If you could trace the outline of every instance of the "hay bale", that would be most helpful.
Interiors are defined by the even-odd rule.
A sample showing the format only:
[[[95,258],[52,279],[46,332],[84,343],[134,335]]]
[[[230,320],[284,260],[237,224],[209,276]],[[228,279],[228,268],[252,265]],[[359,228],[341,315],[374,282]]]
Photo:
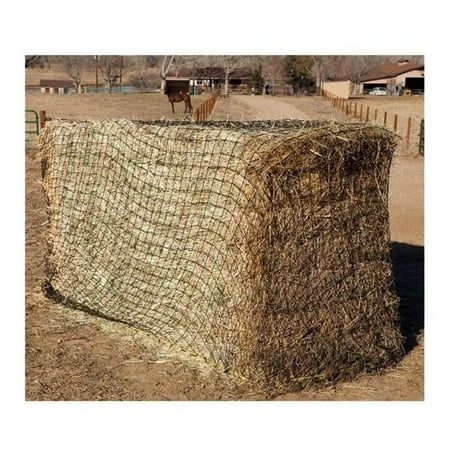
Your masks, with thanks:
[[[388,177],[395,140],[390,131],[376,125],[289,121],[244,123],[222,122],[204,124],[118,121],[87,122],[50,121],[41,138],[43,179],[49,207],[47,295],[61,302],[118,321],[145,329],[164,341],[203,358],[210,366],[269,385],[306,387],[311,383],[344,379],[393,364],[403,352],[397,321],[398,297],[393,293],[389,252]]]

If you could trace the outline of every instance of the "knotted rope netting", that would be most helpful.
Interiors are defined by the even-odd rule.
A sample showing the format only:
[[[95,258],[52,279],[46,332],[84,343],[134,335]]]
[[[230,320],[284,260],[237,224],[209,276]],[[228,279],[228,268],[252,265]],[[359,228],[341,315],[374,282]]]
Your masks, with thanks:
[[[263,383],[304,386],[317,381],[331,381],[387,366],[401,355],[401,338],[397,324],[398,299],[393,292],[389,253],[388,178],[395,141],[392,133],[377,125],[289,121],[241,123],[231,122],[193,123],[116,121],[70,122],[53,120],[48,123],[41,137],[43,179],[49,207],[47,294],[60,302],[143,329],[221,371],[229,371]]]

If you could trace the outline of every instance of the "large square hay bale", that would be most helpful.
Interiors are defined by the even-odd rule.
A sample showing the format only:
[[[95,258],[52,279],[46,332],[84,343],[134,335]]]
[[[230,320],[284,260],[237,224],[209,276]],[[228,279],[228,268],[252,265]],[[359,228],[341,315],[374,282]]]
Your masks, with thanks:
[[[389,252],[388,177],[395,140],[390,131],[375,125],[288,121],[273,122],[196,124],[119,121],[88,122],[49,121],[41,138],[43,180],[49,207],[47,294],[56,300],[114,320],[139,327],[191,354],[202,358],[213,367],[271,385],[306,386],[314,382],[338,380],[387,366],[398,359],[403,349],[397,323],[398,298],[393,292]]]

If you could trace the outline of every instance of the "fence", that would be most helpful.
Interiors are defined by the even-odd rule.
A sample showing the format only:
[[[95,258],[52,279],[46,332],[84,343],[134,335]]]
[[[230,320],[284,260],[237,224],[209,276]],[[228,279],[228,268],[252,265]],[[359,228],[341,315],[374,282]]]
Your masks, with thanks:
[[[422,119],[420,127],[419,147],[419,152],[423,157],[424,155],[424,141],[425,135],[424,124],[424,120]]]
[[[211,114],[218,99],[220,94],[220,90],[218,89],[214,91],[213,95],[201,104],[194,112],[195,122],[202,122],[208,119]]]
[[[351,100],[336,96],[322,89],[321,95],[326,99],[331,102],[332,106],[341,111],[348,117],[352,118],[361,122],[378,122],[391,129],[403,139],[404,150],[409,151],[413,149],[418,149],[419,153],[423,154],[421,149],[422,141],[422,131],[421,129],[423,120],[409,116],[410,117],[403,116],[365,105]]]

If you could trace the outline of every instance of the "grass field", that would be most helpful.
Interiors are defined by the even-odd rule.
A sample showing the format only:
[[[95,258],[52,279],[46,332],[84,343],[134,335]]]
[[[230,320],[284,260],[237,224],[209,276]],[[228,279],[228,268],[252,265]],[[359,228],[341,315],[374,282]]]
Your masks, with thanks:
[[[285,400],[423,400],[423,158],[400,156],[395,158],[391,175],[390,208],[394,271],[397,292],[401,299],[400,318],[408,352],[399,365],[379,374],[359,376],[356,380],[333,387],[311,388],[301,392],[293,392],[281,395],[275,392],[254,392],[244,384],[231,386],[216,378],[206,378],[196,369],[180,361],[166,361],[158,352],[158,344],[144,332],[52,303],[42,294],[41,285],[45,277],[45,260],[46,244],[44,234],[47,221],[46,202],[40,182],[40,163],[36,146],[30,143],[26,149],[26,393],[27,400],[176,400],[263,399],[272,398]],[[159,94],[95,94],[63,96],[30,94],[26,96],[26,108],[46,110],[48,116],[75,119],[131,117],[145,119],[186,117],[181,104],[176,104],[177,114],[173,115],[166,97]],[[310,119],[346,120],[345,115],[319,97],[280,97],[272,109],[278,111],[283,108],[283,103],[298,108],[301,114]],[[218,101],[212,119],[251,120],[256,118],[260,112],[235,97]],[[193,107],[206,97],[193,97]],[[372,99],[383,102],[388,106],[387,99]]]
[[[157,93],[143,93],[123,94],[116,93],[110,94],[55,95],[51,94],[26,94],[26,109],[45,110],[48,117],[54,118],[73,119],[123,118],[125,117],[145,120],[165,118],[176,119],[187,118],[191,116],[184,113],[185,105],[181,103],[175,103],[175,114],[173,114],[167,96]],[[194,109],[207,99],[208,95],[191,96],[191,102]]]

